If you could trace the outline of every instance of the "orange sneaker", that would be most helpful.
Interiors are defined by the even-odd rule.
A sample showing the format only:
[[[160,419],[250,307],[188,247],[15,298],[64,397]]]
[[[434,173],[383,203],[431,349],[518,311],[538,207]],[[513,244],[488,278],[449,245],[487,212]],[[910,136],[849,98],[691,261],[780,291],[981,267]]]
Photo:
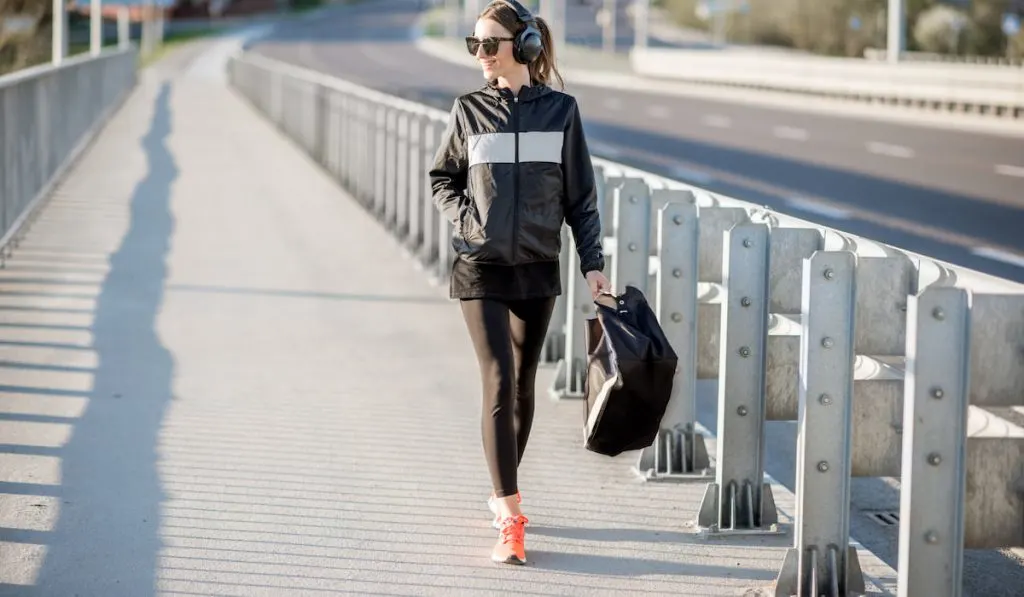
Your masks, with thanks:
[[[492,528],[499,530],[500,528],[501,520],[498,509],[497,499],[493,491],[487,502],[489,509],[494,517],[492,521]],[[520,492],[517,492],[516,496],[518,505],[522,503],[522,497]]]
[[[497,543],[493,549],[491,559],[497,563],[521,565],[526,564],[525,545],[525,528],[529,520],[524,516],[504,518],[500,523],[499,535]]]

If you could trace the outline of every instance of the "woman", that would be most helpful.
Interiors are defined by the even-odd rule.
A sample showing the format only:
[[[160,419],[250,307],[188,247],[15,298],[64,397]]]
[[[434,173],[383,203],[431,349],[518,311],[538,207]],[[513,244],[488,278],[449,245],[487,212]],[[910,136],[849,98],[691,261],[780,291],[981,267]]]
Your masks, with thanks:
[[[458,299],[479,362],[483,392],[482,425],[483,446],[494,492],[488,501],[499,536],[491,558],[498,563],[525,564],[524,529],[528,521],[521,511],[517,475],[532,425],[536,372],[556,296],[561,293],[559,262],[562,223],[567,222],[573,232],[582,272],[594,297],[610,289],[604,267],[594,174],[575,98],[548,86],[553,77],[559,80],[549,27],[514,0],[495,0],[479,16],[473,36],[466,37],[467,49],[477,57],[487,84],[456,99],[430,174],[435,205],[454,226],[453,245],[456,256],[451,270],[450,297]]]

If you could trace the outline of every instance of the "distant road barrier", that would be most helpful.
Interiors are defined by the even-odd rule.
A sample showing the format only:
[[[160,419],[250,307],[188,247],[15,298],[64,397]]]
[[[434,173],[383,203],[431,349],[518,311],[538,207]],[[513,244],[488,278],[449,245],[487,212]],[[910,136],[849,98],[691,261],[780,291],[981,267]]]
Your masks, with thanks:
[[[48,64],[15,72],[0,78],[0,191],[2,198],[0,205],[0,259],[44,198],[49,194],[54,185],[118,107],[136,82],[137,51],[131,48],[126,50],[108,50],[95,57],[87,55],[66,59],[58,68]]]
[[[894,65],[863,59],[794,55],[787,53],[756,53],[746,50],[695,50],[664,48],[634,48],[629,55],[633,70],[639,75],[695,82],[818,95],[870,102],[911,106],[927,109],[974,113],[1010,119],[1024,119],[1024,68],[958,63],[907,62]]]
[[[901,595],[955,596],[960,593],[963,549],[1024,546],[1024,429],[1012,423],[1012,410],[1024,407],[1024,286],[946,264],[605,160],[595,159],[610,278],[616,289],[631,284],[646,292],[680,358],[672,399],[656,443],[640,453],[636,471],[651,481],[688,479],[708,484],[696,523],[704,536],[780,533],[770,486],[763,481],[765,420],[798,420],[797,505],[793,544],[778,574],[776,595],[852,595],[864,585],[856,554],[849,544],[850,479],[855,476],[891,476],[901,478],[899,581]],[[447,121],[447,113],[258,55],[242,54],[228,64],[232,86],[315,159],[395,237],[417,265],[443,284],[451,263],[451,226],[434,208],[426,174]],[[551,396],[565,400],[580,395],[584,379],[583,322],[595,309],[579,271],[571,238],[565,230],[562,269],[565,284],[549,334],[545,360],[559,367]],[[718,455],[712,471],[695,415],[694,396],[697,378],[718,379]]]

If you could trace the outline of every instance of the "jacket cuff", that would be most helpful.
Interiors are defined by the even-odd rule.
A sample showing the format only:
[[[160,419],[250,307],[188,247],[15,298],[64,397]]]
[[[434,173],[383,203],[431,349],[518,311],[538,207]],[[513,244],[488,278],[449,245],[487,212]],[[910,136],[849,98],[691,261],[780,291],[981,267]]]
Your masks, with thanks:
[[[584,278],[589,271],[596,271],[603,272],[605,265],[605,261],[603,255],[599,255],[595,258],[582,263],[581,262],[580,270]]]

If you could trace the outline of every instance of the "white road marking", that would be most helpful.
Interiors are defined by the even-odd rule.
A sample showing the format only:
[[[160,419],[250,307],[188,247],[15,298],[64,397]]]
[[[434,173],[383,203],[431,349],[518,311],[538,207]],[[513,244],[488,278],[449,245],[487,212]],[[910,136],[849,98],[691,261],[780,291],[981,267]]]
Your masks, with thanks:
[[[682,181],[694,183],[700,185],[706,185],[715,182],[715,177],[705,172],[682,167],[673,167],[670,171],[673,177],[677,178]]]
[[[663,119],[667,119],[670,115],[670,110],[663,106],[656,105],[648,106],[647,113],[648,115],[654,118]]]
[[[806,130],[799,128],[784,126],[776,126],[773,130],[774,136],[784,139],[800,141],[805,141],[809,138],[809,134]]]
[[[880,142],[868,142],[866,145],[868,152],[875,154],[907,159],[914,157],[915,153],[912,149],[902,146]]]
[[[995,166],[995,173],[1008,176],[1020,177],[1024,178],[1024,167],[1000,164]]]
[[[791,198],[786,201],[790,206],[803,211],[836,220],[844,220],[849,219],[852,215],[850,211],[811,200],[800,198]]]
[[[725,116],[711,114],[713,115],[707,115],[702,118],[702,121],[705,125],[716,128],[727,128],[731,127],[731,119]]]
[[[980,247],[970,250],[973,254],[993,260],[998,261],[1019,267],[1024,268],[1024,255],[1017,254],[1002,250],[988,247]]]
[[[607,109],[615,111],[622,109],[623,103],[621,99],[614,97],[605,98],[604,105]]]

